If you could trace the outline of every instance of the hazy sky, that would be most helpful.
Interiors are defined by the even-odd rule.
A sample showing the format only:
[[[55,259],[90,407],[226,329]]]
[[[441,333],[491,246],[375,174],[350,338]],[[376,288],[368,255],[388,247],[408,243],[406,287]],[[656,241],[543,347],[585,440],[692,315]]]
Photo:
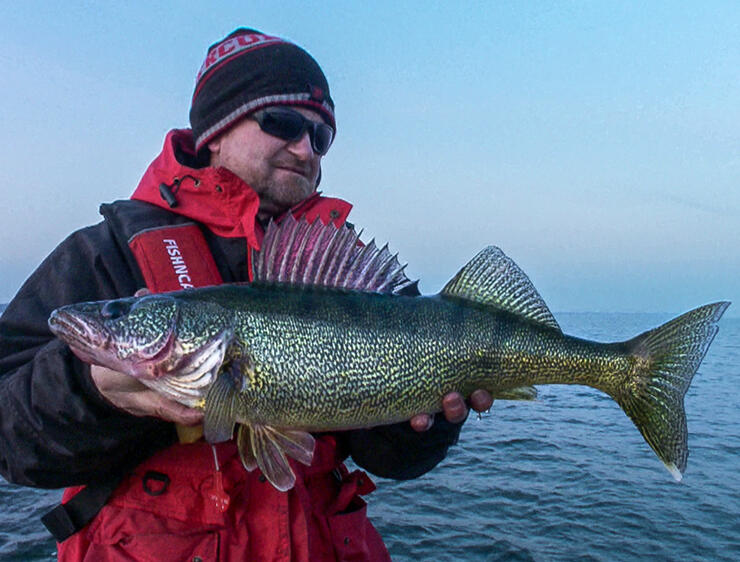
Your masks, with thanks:
[[[737,2],[378,2],[239,2],[3,2],[0,6],[0,145],[0,302],[8,301],[40,261],[71,231],[98,221],[98,203],[128,197],[170,128],[186,126],[195,75],[209,45],[241,25],[292,39],[313,54],[326,72],[337,108],[338,137],[324,161],[322,190],[355,203],[351,220],[381,242],[390,241],[426,293],[434,292],[483,246],[497,244],[527,272],[553,311],[682,311],[713,300],[736,300],[727,315],[740,316],[740,6]]]

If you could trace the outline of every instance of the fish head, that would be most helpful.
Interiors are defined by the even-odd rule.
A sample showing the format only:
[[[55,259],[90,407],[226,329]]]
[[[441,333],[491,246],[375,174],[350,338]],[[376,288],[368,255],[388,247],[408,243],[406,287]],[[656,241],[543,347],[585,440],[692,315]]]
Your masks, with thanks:
[[[193,302],[168,294],[151,294],[145,296],[67,305],[54,311],[48,321],[51,331],[68,345],[81,361],[106,367],[146,381],[174,373],[203,362],[204,350],[220,350],[222,359],[227,331],[219,320],[225,311],[215,304]],[[217,308],[215,316],[209,308]]]

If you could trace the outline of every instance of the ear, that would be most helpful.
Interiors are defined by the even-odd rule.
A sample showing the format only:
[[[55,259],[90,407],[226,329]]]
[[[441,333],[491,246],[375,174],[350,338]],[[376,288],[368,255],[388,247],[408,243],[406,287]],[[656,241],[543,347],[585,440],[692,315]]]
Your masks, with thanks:
[[[211,153],[212,154],[220,153],[220,149],[222,141],[222,135],[218,135],[217,137],[212,140],[208,142],[207,146]]]

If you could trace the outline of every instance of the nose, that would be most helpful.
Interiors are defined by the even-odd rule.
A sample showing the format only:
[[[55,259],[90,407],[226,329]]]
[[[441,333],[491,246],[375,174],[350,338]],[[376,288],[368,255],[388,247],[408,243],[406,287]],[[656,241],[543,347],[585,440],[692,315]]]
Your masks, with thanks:
[[[302,136],[298,139],[289,143],[288,150],[303,161],[306,161],[318,155],[316,155],[312,147],[308,131],[305,131]]]

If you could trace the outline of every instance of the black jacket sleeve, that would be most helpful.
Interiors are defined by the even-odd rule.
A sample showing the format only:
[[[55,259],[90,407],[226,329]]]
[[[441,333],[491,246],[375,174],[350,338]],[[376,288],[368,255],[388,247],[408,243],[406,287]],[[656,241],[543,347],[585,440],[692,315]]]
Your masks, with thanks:
[[[87,483],[100,479],[113,472],[132,467],[175,438],[171,424],[150,418],[138,418],[114,408],[99,394],[90,377],[89,366],[78,360],[48,329],[47,320],[51,311],[64,304],[132,295],[142,285],[130,269],[104,223],[72,234],[45,260],[26,282],[0,318],[0,472],[8,481],[29,486],[56,487]]]
[[[462,424],[452,424],[440,413],[435,416],[434,424],[430,430],[423,432],[413,430],[409,422],[377,427],[370,429],[347,432],[346,442],[355,463],[369,472],[380,477],[404,480],[415,478],[429,471],[445,458],[449,447],[456,443]]]

